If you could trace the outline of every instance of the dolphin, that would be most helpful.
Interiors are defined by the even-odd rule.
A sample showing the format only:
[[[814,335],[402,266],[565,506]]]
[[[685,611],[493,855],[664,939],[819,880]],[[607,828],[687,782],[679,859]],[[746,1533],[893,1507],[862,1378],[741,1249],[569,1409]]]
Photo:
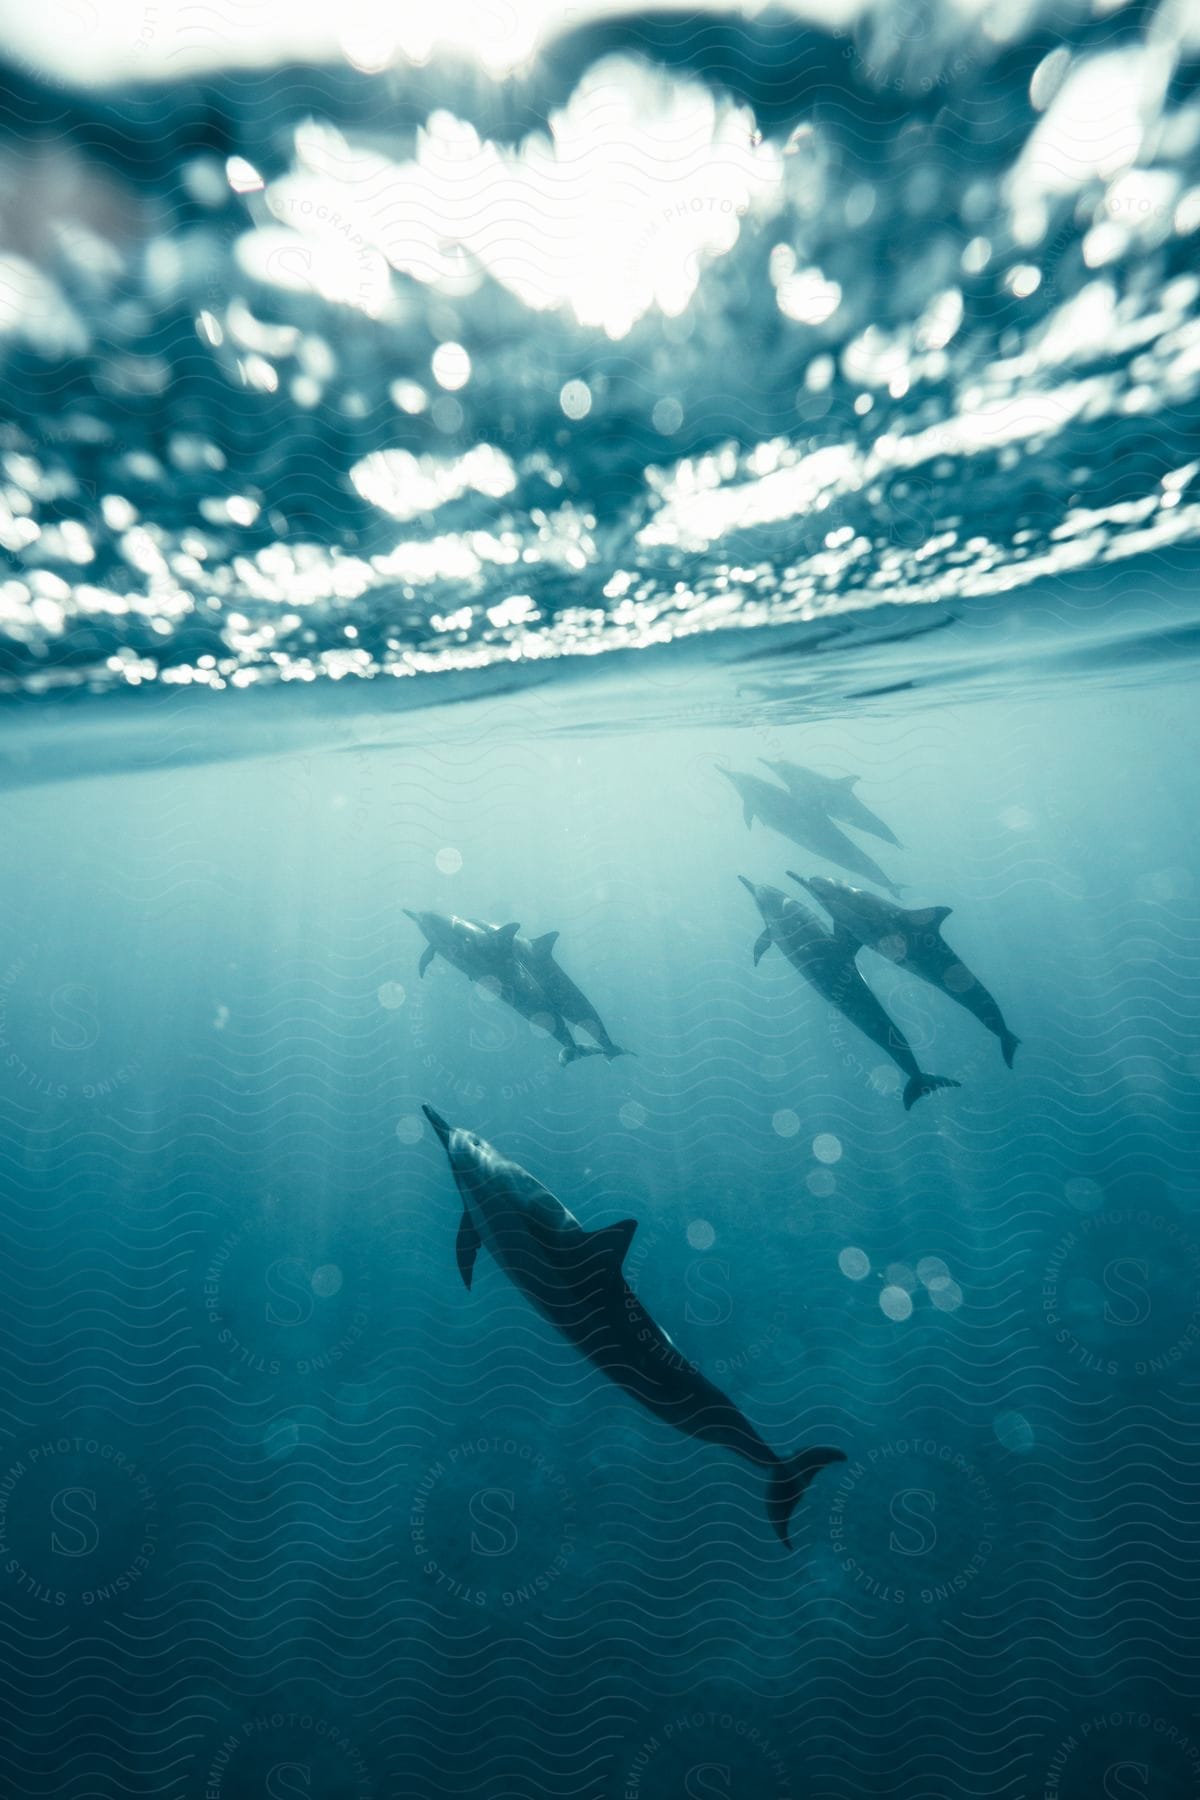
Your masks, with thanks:
[[[607,1059],[630,1054],[612,1040],[596,1009],[555,961],[554,948],[560,933],[552,931],[532,939],[516,935],[511,940],[513,954],[525,964],[551,1004],[552,1010],[562,1016],[570,1026],[580,1027],[589,1033]],[[474,921],[487,930],[504,929]]]
[[[514,923],[499,928],[483,926],[470,920],[431,911],[417,912],[404,909],[425,935],[428,942],[417,967],[422,978],[437,954],[475,982],[488,980],[496,984],[497,995],[523,1017],[534,1022],[551,1033],[560,1046],[560,1062],[564,1065],[580,1058],[604,1054],[603,1050],[577,1044],[567,1023],[531,969],[512,949],[520,927]]]
[[[917,1099],[940,1088],[959,1088],[958,1081],[922,1072],[904,1035],[890,1018],[857,969],[855,958],[860,942],[839,927],[830,934],[813,913],[779,889],[738,877],[754,898],[765,925],[754,947],[755,966],[772,945],[777,946],[794,968],[865,1035],[880,1046],[908,1077],[903,1093],[904,1110],[910,1110]]]
[[[422,1108],[444,1147],[464,1207],[456,1241],[457,1264],[468,1290],[481,1244],[537,1312],[617,1386],[661,1420],[684,1434],[732,1452],[767,1473],[767,1516],[784,1545],[790,1547],[789,1521],[800,1496],[822,1468],[846,1459],[841,1450],[816,1446],[781,1458],[767,1444],[733,1402],[703,1376],[650,1316],[624,1278],[622,1265],[637,1225],[631,1218],[590,1232],[530,1173],[469,1130],[452,1127],[427,1104]]]
[[[819,804],[754,775],[719,768],[742,797],[744,818],[748,828],[758,817],[766,825],[807,849],[848,870],[875,882],[897,896],[901,891],[867,853],[846,836],[832,821]]]
[[[828,776],[791,762],[760,759],[799,799],[812,798],[831,816],[880,838],[898,848],[903,847],[888,825],[860,800],[852,791],[859,778],[855,775],[840,777]]]
[[[941,936],[941,926],[952,910],[946,906],[907,910],[839,880],[820,877],[804,878],[789,870],[788,875],[821,902],[837,926],[861,942],[940,990],[971,1013],[998,1038],[1005,1063],[1010,1069],[1020,1040],[1009,1030],[995,999],[957,957]]]

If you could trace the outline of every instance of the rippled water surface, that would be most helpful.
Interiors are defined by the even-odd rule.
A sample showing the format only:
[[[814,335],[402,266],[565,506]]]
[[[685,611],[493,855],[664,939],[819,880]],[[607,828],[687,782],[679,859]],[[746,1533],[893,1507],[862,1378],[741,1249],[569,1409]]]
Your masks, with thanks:
[[[1200,1318],[1200,863],[1195,830],[1200,202],[1195,22],[1186,7],[892,8],[809,21],[792,12],[419,14],[142,11],[8,23],[0,138],[0,827],[0,1162],[4,1229],[0,1481],[1,1787],[12,1795],[660,1800],[675,1796],[1059,1800],[1200,1795],[1196,1509]],[[455,1265],[461,1203],[423,1104],[484,1136],[543,1180],[589,1228],[636,1219],[624,1275],[637,1298],[780,1453],[819,1443],[845,1453],[803,1497],[788,1553],[767,1524],[762,1471],[656,1422],[550,1331],[483,1252],[468,1292]],[[904,1107],[894,1044],[872,1042],[773,949],[753,961],[763,917],[737,876],[804,896],[787,872],[896,885],[905,909],[945,908],[954,962],[937,992],[893,946],[856,963],[921,1068],[959,1083]],[[408,908],[560,932],[556,953],[627,1055],[559,1064],[558,1043],[425,947]],[[730,781],[785,763],[847,779],[885,836],[841,815],[788,837],[745,814]],[[1013,1062],[962,1002],[983,984],[1019,1042]]]

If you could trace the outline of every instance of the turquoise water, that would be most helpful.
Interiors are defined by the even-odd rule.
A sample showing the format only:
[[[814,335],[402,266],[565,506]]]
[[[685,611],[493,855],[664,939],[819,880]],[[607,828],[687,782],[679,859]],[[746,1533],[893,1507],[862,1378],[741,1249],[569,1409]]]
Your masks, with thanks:
[[[83,31],[12,15],[0,113],[0,1294],[0,1788],[6,1796],[475,1800],[1087,1799],[1200,1795],[1195,1515],[1200,1321],[1200,862],[1196,842],[1198,182],[1195,30],[1184,9],[980,13],[931,5],[808,23],[791,12],[557,21],[447,9],[442,40],[400,6],[386,44],[362,22],[98,15]],[[842,1452],[801,1498],[787,1550],[768,1522],[763,1468],[665,1426],[573,1350],[482,1251],[468,1291],[455,1260],[463,1204],[425,1106],[516,1159],[592,1230],[635,1219],[623,1274],[638,1300],[779,1456],[819,1444]],[[947,908],[948,992],[865,946],[853,960],[907,1047],[874,1041],[772,947],[745,881],[804,895],[787,873],[895,884],[905,909]],[[413,911],[559,933],[556,955],[627,1055],[560,1062],[561,1025],[424,952]],[[728,777],[787,762],[845,780],[897,842],[840,817],[852,863],[830,861],[830,821],[748,826]],[[960,1003],[987,988],[1019,1043],[1015,1057]],[[953,1083],[904,1108],[903,1056]]]
[[[1160,1793],[1187,1793],[1194,1778],[1187,1695],[1197,1603],[1189,1556],[1200,1266],[1197,1218],[1196,861],[1186,783],[1198,735],[1185,658],[1007,678],[1003,694],[923,681],[953,661],[954,628],[876,651],[915,690],[831,706],[861,679],[851,651],[826,664],[820,718],[797,718],[810,654],[724,665],[711,656],[415,712],[313,707],[303,744],[267,749],[276,729],[299,730],[290,695],[268,695],[228,762],[190,760],[221,723],[217,696],[122,708],[106,753],[122,772],[84,766],[6,792],[3,1007],[6,1366],[3,1536],[12,1791],[100,1793],[1092,1793],[1111,1763],[1146,1764]],[[590,1227],[637,1218],[625,1275],[653,1314],[780,1450],[828,1442],[850,1460],[819,1477],[797,1511],[790,1555],[768,1530],[760,1473],[647,1417],[541,1323],[484,1255],[467,1294],[454,1267],[458,1198],[421,1104],[479,1132],[538,1175]],[[925,1065],[963,1083],[904,1112],[893,1067],[775,955],[751,964],[760,922],[736,875],[783,884],[785,866],[837,872],[742,817],[717,767],[783,756],[847,774],[905,847],[871,843],[912,904],[951,905],[945,936],[996,996],[1022,1042],[1012,1071],[976,1020],[881,958],[859,960]],[[422,981],[409,905],[561,930],[557,954],[632,1056],[559,1066],[555,1043],[439,960]],[[637,733],[621,724],[628,707],[679,716]],[[998,610],[997,648],[1037,635]],[[28,734],[18,718],[4,732],[8,769]]]

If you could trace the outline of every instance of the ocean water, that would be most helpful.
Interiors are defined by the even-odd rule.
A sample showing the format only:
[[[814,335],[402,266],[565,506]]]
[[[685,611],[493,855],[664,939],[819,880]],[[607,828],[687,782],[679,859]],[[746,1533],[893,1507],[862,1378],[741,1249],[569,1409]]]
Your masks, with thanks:
[[[0,1293],[0,1790],[14,1798],[731,1800],[1065,1800],[1199,1795],[1200,857],[1196,839],[1200,141],[1194,22],[1183,8],[972,14],[935,6],[812,22],[794,14],[478,19],[475,66],[401,10],[398,41],[250,22],[93,18],[67,48],[14,19],[0,115],[0,689]],[[461,1200],[423,1105],[487,1139],[542,1180],[590,1228],[636,1219],[624,1275],[642,1303],[777,1450],[839,1448],[795,1510],[790,1551],[770,1531],[761,1471],[662,1425],[575,1354],[482,1253],[468,1292],[454,1260]],[[950,907],[944,936],[1021,1039],[1014,1059],[950,996],[864,948],[857,964],[924,1068],[960,1083],[904,1109],[896,1065],[771,950],[744,885],[849,871],[744,816],[726,775],[785,759],[856,784],[899,844],[845,828],[915,908]],[[420,909],[561,933],[556,953],[627,1055],[562,1064],[549,1034],[440,959],[421,976]]]

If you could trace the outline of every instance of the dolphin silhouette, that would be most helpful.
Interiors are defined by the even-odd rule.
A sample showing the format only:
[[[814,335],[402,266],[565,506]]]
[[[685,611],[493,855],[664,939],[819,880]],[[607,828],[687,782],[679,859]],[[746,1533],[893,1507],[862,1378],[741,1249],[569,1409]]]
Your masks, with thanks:
[[[898,848],[902,845],[889,826],[852,791],[859,778],[855,775],[836,777],[826,775],[789,761],[760,759],[798,798],[814,798],[830,816],[876,836]]]
[[[597,1010],[555,960],[554,948],[560,933],[552,931],[532,939],[517,934],[510,939],[513,954],[523,962],[551,1005],[552,1010],[561,1015],[569,1025],[582,1028],[594,1038],[604,1056],[609,1060],[632,1053],[615,1044],[598,1014]],[[505,930],[479,921],[471,921],[487,931]]]
[[[416,912],[404,909],[425,935],[428,942],[417,967],[422,978],[437,954],[474,982],[492,981],[498,996],[522,1016],[550,1032],[560,1046],[560,1062],[564,1065],[580,1058],[604,1054],[603,1050],[577,1044],[568,1024],[529,965],[514,953],[513,944],[520,929],[516,923],[497,928],[433,911]]]
[[[615,1384],[661,1420],[683,1434],[730,1451],[767,1473],[767,1515],[781,1542],[790,1547],[789,1520],[802,1494],[822,1468],[846,1459],[840,1450],[818,1446],[781,1458],[765,1442],[735,1404],[701,1374],[650,1316],[624,1278],[622,1264],[637,1226],[632,1218],[589,1232],[533,1175],[472,1132],[451,1126],[427,1104],[422,1108],[445,1149],[463,1205],[456,1246],[457,1265],[468,1290],[481,1244],[540,1315]]]
[[[994,998],[960,960],[941,937],[941,925],[952,909],[943,906],[908,910],[842,881],[823,877],[804,878],[789,870],[788,874],[820,902],[837,925],[859,941],[945,993],[948,998],[967,1010],[998,1038],[1005,1063],[1011,1068],[1020,1040],[1010,1031]]]
[[[956,1080],[921,1072],[908,1042],[861,976],[855,961],[859,940],[841,929],[829,933],[814,914],[779,889],[738,877],[754,898],[765,925],[754,947],[755,965],[772,945],[777,946],[796,970],[865,1035],[881,1047],[908,1077],[903,1093],[904,1108],[909,1111],[917,1099],[938,1089],[960,1087]]]
[[[724,768],[717,765],[742,798],[744,819],[749,828],[757,817],[767,826],[833,863],[876,883],[894,895],[901,892],[876,862],[836,826],[819,803],[754,775]]]

